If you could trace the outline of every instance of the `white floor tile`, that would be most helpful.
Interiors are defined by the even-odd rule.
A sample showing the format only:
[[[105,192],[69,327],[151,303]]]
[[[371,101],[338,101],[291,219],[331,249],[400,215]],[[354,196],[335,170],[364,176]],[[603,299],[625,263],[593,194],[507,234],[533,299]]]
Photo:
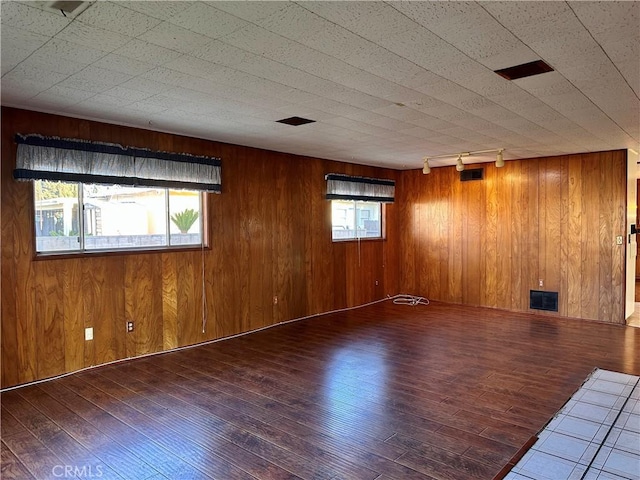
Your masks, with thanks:
[[[517,473],[510,472],[507,476],[504,477],[504,480],[532,480],[532,477],[527,477]]]
[[[606,424],[611,425],[617,415],[617,411],[612,417],[611,413],[611,409],[588,403],[577,402],[566,414],[570,416],[587,420],[601,424]]]
[[[578,463],[586,452],[590,444],[588,441],[569,436],[558,432],[552,432],[544,441],[536,443],[533,448],[533,449],[568,460]]]
[[[621,408],[626,398],[603,392],[593,390],[585,389],[580,398],[576,398],[576,401],[583,403],[588,403],[608,408],[615,408],[613,407]]]
[[[538,435],[538,440],[505,478],[512,480],[640,480],[640,387],[638,377],[600,369],[596,369],[580,388]]]
[[[624,395],[627,390],[630,394],[632,387],[628,386],[628,385],[615,382],[612,382],[600,379],[596,379],[586,387],[591,390],[617,395]]]
[[[637,377],[630,375],[617,372],[610,371],[598,369],[593,376],[596,378],[606,380],[613,382],[624,384],[635,384]]]
[[[640,478],[640,455],[637,455],[615,449],[611,451],[611,452],[602,468],[602,471],[632,479],[636,479]]]
[[[640,415],[640,400],[630,399],[629,399],[623,409],[623,412],[632,413]]]
[[[593,441],[601,426],[600,424],[591,421],[569,416],[564,416],[555,428],[554,431],[578,438],[589,442]]]
[[[613,448],[619,450],[625,451],[633,454],[640,455],[640,433],[625,430],[621,431],[614,444],[613,443]]]
[[[628,417],[623,425],[621,422],[623,430],[628,430],[636,433],[640,433],[640,415],[634,414],[628,414],[623,412],[620,416],[620,420],[622,420],[624,416]]]
[[[576,465],[575,463],[543,452],[535,451],[535,453],[529,457],[523,465],[518,473],[527,476],[532,476],[537,479],[544,480],[554,480],[569,479]]]
[[[599,470],[595,469],[590,469],[585,476],[583,480],[628,480],[630,479],[613,474]]]

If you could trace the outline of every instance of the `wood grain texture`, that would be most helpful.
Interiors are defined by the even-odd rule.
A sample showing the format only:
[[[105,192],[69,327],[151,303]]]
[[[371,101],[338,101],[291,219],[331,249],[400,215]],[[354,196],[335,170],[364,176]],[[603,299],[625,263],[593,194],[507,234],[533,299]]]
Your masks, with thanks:
[[[152,478],[295,479],[491,480],[561,408],[595,367],[640,375],[640,359],[637,354],[640,329],[572,319],[432,302],[429,306],[407,307],[388,302],[305,320],[219,342],[157,356],[134,359],[3,393],[0,399],[2,406],[2,478],[51,478],[55,464],[101,469],[100,478],[148,479]]]
[[[624,211],[626,190],[625,151],[614,151],[508,162],[500,170],[490,163],[480,165],[485,169],[485,180],[460,183],[454,167],[434,168],[430,175],[422,175],[421,171],[407,171],[400,174],[398,194],[401,268],[400,290],[443,301],[529,312],[529,290],[558,291],[560,312],[551,314],[619,323],[624,323],[624,248],[615,244],[615,237],[625,233]]]
[[[397,210],[387,207],[387,238],[383,241],[362,241],[358,251],[354,242],[335,244],[331,242],[331,209],[326,197],[326,173],[344,173],[398,179],[395,171],[279,153],[132,128],[7,108],[2,108],[2,387],[7,387],[64,372],[134,356],[220,338],[305,316],[365,303],[398,293],[399,260]],[[208,195],[207,218],[209,248],[201,250],[34,260],[32,184],[11,179],[15,161],[14,133],[31,133],[117,143],[139,147],[222,157],[223,193]],[[94,327],[94,341],[84,341],[84,328]],[[125,327],[128,319],[135,321],[134,332],[127,334]]]

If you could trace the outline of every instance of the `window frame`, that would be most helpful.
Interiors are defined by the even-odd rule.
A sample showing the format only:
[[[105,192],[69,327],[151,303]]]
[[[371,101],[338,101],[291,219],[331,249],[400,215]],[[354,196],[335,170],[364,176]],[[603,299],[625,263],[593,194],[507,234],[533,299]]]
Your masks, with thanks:
[[[331,222],[331,239],[332,243],[367,241],[382,241],[386,240],[386,202],[370,200],[354,200],[332,199],[330,200]],[[356,208],[358,203],[375,203],[379,205],[380,209],[380,236],[372,237],[361,237],[357,236],[358,229],[357,227]],[[348,202],[353,202],[354,206],[354,219],[356,228],[354,229],[356,236],[349,238],[334,238],[333,235],[334,228],[333,227],[333,201]]]
[[[31,217],[32,221],[31,230],[33,237],[32,246],[34,259],[51,259],[78,258],[96,256],[131,255],[153,253],[164,253],[186,251],[210,250],[208,210],[209,192],[193,189],[188,189],[198,193],[200,207],[199,216],[201,242],[196,244],[188,244],[133,247],[126,247],[114,249],[85,249],[85,232],[84,187],[94,183],[74,182],[61,182],[63,183],[74,184],[78,185],[78,210],[79,248],[72,250],[60,250],[38,251],[37,246],[36,223],[36,181],[50,181],[37,179],[32,182]],[[149,187],[164,191],[165,197],[165,211],[167,223],[166,240],[170,243],[170,222],[169,198],[171,190],[181,190],[171,187]],[[121,185],[127,187],[131,185]]]

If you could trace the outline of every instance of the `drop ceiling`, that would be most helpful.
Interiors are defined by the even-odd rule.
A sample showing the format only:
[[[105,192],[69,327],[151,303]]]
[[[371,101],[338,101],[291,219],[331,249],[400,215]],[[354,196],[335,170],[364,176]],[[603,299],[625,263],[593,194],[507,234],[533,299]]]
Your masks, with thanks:
[[[46,2],[1,1],[1,100],[3,105],[127,125],[291,153],[398,169],[421,168],[423,157],[469,151],[503,148],[506,160],[561,154],[638,147],[640,138],[640,2],[539,2],[535,1],[477,2],[223,2],[155,1],[92,2],[75,17],[50,10]],[[555,71],[513,81],[497,76],[495,70],[544,59]],[[303,117],[316,122],[294,127],[276,122],[287,117]],[[432,166],[456,164],[454,158],[433,160]]]

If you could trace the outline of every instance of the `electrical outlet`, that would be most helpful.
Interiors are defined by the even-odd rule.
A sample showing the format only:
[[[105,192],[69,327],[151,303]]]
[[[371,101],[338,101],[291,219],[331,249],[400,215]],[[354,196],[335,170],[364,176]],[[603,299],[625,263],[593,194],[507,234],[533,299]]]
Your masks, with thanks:
[[[93,327],[87,327],[89,328],[85,328],[85,341],[88,341],[93,340]]]
[[[542,288],[544,287],[544,283],[543,279],[539,279],[539,287]]]
[[[379,285],[379,281],[377,279],[375,282],[375,286],[378,286]]]
[[[278,298],[279,297],[275,296],[273,298],[273,304],[276,305],[278,304]]]
[[[616,238],[616,244],[619,245],[623,245],[623,237],[622,235],[618,235]]]
[[[127,321],[126,326],[127,332],[133,332],[134,330],[134,322],[132,321]]]

